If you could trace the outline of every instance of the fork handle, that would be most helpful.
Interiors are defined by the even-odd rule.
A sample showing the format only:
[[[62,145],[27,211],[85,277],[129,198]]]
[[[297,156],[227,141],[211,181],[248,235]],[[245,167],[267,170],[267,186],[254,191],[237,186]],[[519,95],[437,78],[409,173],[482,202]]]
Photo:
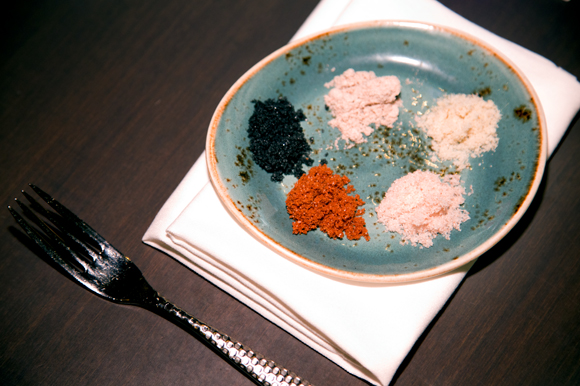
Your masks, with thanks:
[[[314,386],[292,372],[259,354],[208,325],[195,318],[162,297],[158,295],[153,304],[154,311],[168,320],[179,325],[187,331],[206,343],[223,358],[233,366],[237,368],[257,384],[267,386]]]

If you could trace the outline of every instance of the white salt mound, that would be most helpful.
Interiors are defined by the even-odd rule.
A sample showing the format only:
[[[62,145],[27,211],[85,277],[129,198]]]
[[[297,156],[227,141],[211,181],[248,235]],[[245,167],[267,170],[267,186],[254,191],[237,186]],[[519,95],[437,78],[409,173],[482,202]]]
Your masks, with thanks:
[[[439,159],[453,161],[454,165],[460,170],[469,166],[469,158],[478,157],[485,152],[495,150],[498,144],[498,139],[496,131],[501,115],[499,110],[492,100],[486,101],[477,95],[451,94],[439,98],[436,105],[422,117],[416,117],[417,124],[432,140],[433,149]]]
[[[381,125],[392,127],[398,118],[400,102],[397,98],[401,90],[400,82],[396,76],[377,77],[374,72],[360,71],[356,72],[352,69],[348,69],[342,74],[335,77],[332,81],[325,84],[326,88],[332,88],[324,99],[334,118],[328,122],[331,127],[338,128],[341,133],[341,138],[345,140],[348,146],[355,146],[349,142],[359,143],[366,142],[365,136],[369,136],[374,130],[369,124],[374,124],[375,128]]]
[[[386,193],[381,203],[376,209],[379,222],[385,225],[386,231],[399,233],[402,237],[402,244],[411,243],[414,247],[418,243],[427,248],[433,245],[432,239],[441,234],[448,240],[453,229],[460,231],[460,224],[470,218],[468,212],[460,207],[464,202],[465,189],[460,185],[460,175],[450,175],[440,178],[436,173],[425,171],[416,171],[394,181]]]

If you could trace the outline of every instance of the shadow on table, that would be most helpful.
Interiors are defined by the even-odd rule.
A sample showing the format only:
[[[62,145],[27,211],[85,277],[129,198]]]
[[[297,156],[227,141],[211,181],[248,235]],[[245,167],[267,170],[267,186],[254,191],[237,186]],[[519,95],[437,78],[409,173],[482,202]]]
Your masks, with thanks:
[[[507,252],[517,241],[520,238],[531,223],[536,214],[541,203],[543,201],[548,171],[548,164],[537,192],[529,207],[518,222],[498,243],[485,253],[479,257],[467,274],[466,278],[470,277],[478,273],[493,263]]]
[[[38,246],[38,244],[31,239],[28,235],[18,228],[14,226],[9,226],[8,230],[17,240],[34,254],[50,266],[59,272],[65,277],[72,282],[78,285],[77,281],[70,278],[66,271],[58,264],[50,258],[44,250]]]

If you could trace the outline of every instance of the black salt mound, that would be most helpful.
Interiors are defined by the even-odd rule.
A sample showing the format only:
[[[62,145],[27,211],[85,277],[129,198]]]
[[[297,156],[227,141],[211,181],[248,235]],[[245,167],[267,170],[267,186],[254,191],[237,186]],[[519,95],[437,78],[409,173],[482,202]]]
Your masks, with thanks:
[[[249,120],[248,135],[250,142],[250,149],[254,162],[267,172],[272,173],[271,177],[272,181],[281,182],[285,175],[293,175],[299,178],[303,174],[302,165],[312,166],[313,161],[309,156],[311,148],[305,138],[300,123],[306,119],[301,109],[296,111],[292,105],[284,96],[276,100],[270,98],[264,102],[253,100],[255,110]]]

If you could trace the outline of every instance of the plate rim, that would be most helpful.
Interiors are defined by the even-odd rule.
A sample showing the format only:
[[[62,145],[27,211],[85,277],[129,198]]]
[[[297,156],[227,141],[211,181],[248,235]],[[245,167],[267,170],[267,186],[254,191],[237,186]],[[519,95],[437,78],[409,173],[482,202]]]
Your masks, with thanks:
[[[280,47],[247,70],[230,88],[222,98],[212,116],[207,133],[205,152],[209,177],[219,199],[233,219],[253,237],[279,255],[320,274],[352,282],[371,283],[405,283],[433,278],[453,271],[473,261],[495,245],[516,225],[529,207],[537,192],[543,177],[547,160],[547,131],[545,115],[536,91],[521,70],[505,55],[487,43],[463,31],[442,25],[410,20],[376,20],[346,24],[309,35]],[[414,272],[397,274],[378,274],[360,273],[340,270],[311,260],[285,247],[258,229],[237,207],[227,192],[227,188],[220,181],[215,151],[215,134],[221,118],[229,102],[241,87],[258,72],[275,59],[294,49],[307,43],[333,34],[360,29],[402,27],[428,31],[437,30],[457,36],[482,48],[503,62],[520,80],[531,96],[531,102],[537,110],[540,140],[540,148],[533,180],[519,208],[509,220],[489,238],[472,250],[449,262],[430,268]]]

